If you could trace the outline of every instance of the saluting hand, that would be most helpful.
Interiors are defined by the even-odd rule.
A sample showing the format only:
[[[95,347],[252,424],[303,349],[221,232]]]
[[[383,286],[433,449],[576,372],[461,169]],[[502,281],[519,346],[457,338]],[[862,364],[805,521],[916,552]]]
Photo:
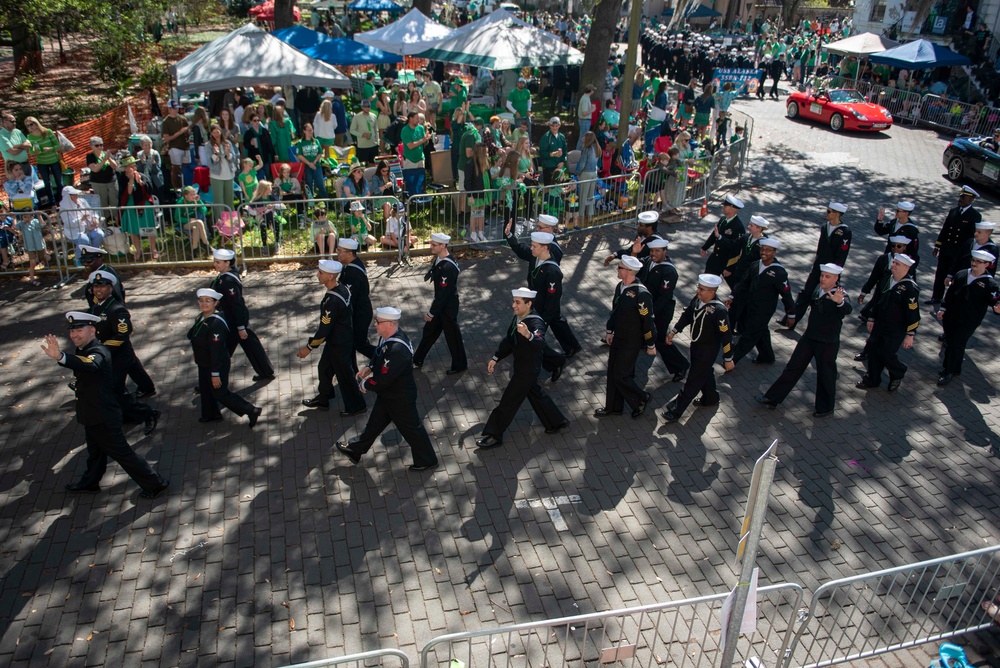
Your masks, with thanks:
[[[843,288],[838,286],[833,292],[831,297],[835,303],[839,305],[843,303],[845,298],[845,292]]]
[[[60,349],[58,338],[55,335],[49,334],[44,337],[44,341],[41,347],[44,353],[51,358],[57,360],[61,358],[62,353]]]
[[[514,222],[513,219],[510,219],[504,229],[505,236],[506,235],[510,235],[512,231]]]

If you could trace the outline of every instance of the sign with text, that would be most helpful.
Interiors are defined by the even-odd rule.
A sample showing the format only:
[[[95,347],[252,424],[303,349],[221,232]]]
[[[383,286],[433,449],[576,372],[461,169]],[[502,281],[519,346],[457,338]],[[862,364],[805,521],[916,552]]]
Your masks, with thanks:
[[[713,73],[713,84],[718,92],[726,82],[731,82],[740,95],[755,93],[764,78],[762,70],[749,68],[745,69],[739,68],[716,68]]]

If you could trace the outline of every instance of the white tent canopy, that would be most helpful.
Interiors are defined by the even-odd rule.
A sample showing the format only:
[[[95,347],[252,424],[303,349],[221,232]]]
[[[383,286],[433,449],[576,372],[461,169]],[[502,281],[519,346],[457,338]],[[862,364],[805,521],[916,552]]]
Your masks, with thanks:
[[[454,31],[428,18],[415,7],[398,20],[381,28],[354,35],[355,41],[398,55],[411,55],[426,50],[431,43],[450,37]]]
[[[531,66],[546,67],[557,64],[572,65],[583,63],[584,54],[560,41],[557,37],[518,21],[489,22],[470,32],[464,27],[447,39],[434,43],[429,49],[418,54],[420,57],[447,62],[458,63],[498,70],[508,70]]]
[[[253,25],[248,24],[200,48],[174,65],[178,94],[195,92],[221,90],[242,86],[259,85],[349,87],[350,81],[334,67],[306,55]]]
[[[530,26],[530,24],[520,19],[515,15],[503,9],[499,9],[485,15],[478,19],[467,24],[455,30],[462,33],[473,32],[476,30],[495,23],[506,23],[511,22],[517,25],[526,26]]]
[[[826,44],[822,48],[832,53],[843,55],[864,56],[881,52],[900,44],[879,34],[867,32]]]

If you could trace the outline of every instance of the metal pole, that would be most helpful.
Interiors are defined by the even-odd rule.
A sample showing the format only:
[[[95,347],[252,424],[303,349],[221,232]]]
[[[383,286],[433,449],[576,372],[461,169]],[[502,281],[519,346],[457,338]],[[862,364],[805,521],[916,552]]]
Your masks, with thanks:
[[[621,111],[617,137],[617,144],[620,148],[628,138],[633,86],[636,66],[638,43],[642,14],[642,0],[631,0],[632,4],[630,20],[625,72],[623,76],[621,91]]]
[[[738,581],[730,619],[727,628],[726,642],[720,663],[720,668],[731,668],[736,658],[736,651],[748,596],[762,529],[764,525],[770,493],[770,489],[778,459],[772,454],[762,461],[758,490],[752,509],[748,508],[752,518],[748,532],[746,545],[744,549],[740,575]]]

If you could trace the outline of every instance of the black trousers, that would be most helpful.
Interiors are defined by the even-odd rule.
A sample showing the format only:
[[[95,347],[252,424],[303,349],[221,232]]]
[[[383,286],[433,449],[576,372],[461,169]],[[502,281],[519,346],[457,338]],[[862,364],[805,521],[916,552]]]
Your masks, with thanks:
[[[421,340],[414,354],[414,364],[423,364],[429,350],[443,332],[452,360],[450,369],[465,369],[468,365],[464,344],[457,320],[457,316],[453,316],[446,314],[440,314],[433,317],[431,321],[425,323]]]
[[[703,401],[707,404],[719,403],[720,397],[716,388],[716,382],[714,370],[714,364],[718,355],[717,346],[692,345],[690,350],[691,358],[690,370],[684,386],[676,398],[668,404],[667,409],[675,415],[680,416],[700,391]]]
[[[776,359],[772,345],[769,325],[773,312],[763,317],[758,314],[748,315],[742,328],[740,338],[733,348],[733,361],[737,362],[755,348],[758,353],[758,361],[762,363],[771,363]]]
[[[117,399],[123,415],[123,423],[128,424],[141,423],[153,417],[154,409],[147,404],[136,400],[134,396],[126,390],[126,380],[128,371],[134,364],[138,364],[138,360],[133,353],[130,358],[122,359],[112,359],[112,389]]]
[[[328,403],[335,395],[333,380],[335,376],[341,390],[344,408],[345,412],[356,412],[366,408],[366,404],[355,377],[353,366],[354,351],[350,346],[346,347],[336,346],[328,343],[324,345],[318,365],[318,374],[319,378],[317,398]]]
[[[219,406],[220,404],[240,417],[252,412],[254,406],[245,399],[229,390],[228,386],[229,374],[229,368],[224,369],[220,374],[221,387],[217,389],[212,386],[212,372],[208,367],[198,366],[199,387],[201,400],[201,417],[206,419],[219,417],[221,413]]]
[[[542,367],[545,371],[550,373],[565,364],[566,360],[565,355],[559,352],[550,346],[546,342],[543,349],[542,363]]]
[[[268,356],[256,334],[250,328],[246,326],[247,339],[241,339],[237,328],[231,329],[227,339],[227,346],[231,358],[238,345],[242,348],[256,376],[274,376],[274,370]]]
[[[945,291],[945,281],[957,257],[958,253],[950,250],[941,249],[937,258],[937,266],[935,274],[931,299],[935,301],[942,301]]]
[[[622,412],[626,401],[633,409],[638,407],[647,394],[637,384],[635,380],[635,371],[637,360],[642,348],[624,347],[617,347],[612,345],[609,350],[605,409],[614,412]]]
[[[778,86],[780,78],[780,74],[779,76],[774,78],[772,84],[769,94],[772,97],[776,99],[778,98]]]
[[[138,392],[143,392],[150,393],[155,391],[155,385],[150,377],[143,367],[137,356],[133,356],[133,359],[127,367],[126,372],[127,376],[133,380],[136,384]]]
[[[410,447],[414,466],[429,466],[437,463],[437,458],[426,430],[416,409],[416,396],[408,398],[394,398],[390,400],[377,397],[364,430],[360,437],[351,444],[351,449],[359,455],[365,454],[390,423],[395,425],[400,434]]]
[[[944,322],[944,332],[943,371],[947,374],[960,374],[967,344],[975,330],[948,324]]]
[[[565,352],[576,350],[580,345],[565,317],[561,315],[559,317],[547,322],[548,327]]]
[[[86,470],[79,483],[85,486],[98,485],[106,471],[108,458],[115,460],[137,484],[145,490],[154,490],[164,482],[162,477],[153,470],[147,461],[136,453],[127,442],[120,424],[84,425],[88,453]]]
[[[504,433],[513,421],[525,398],[527,398],[531,407],[546,429],[554,428],[564,423],[566,419],[549,396],[543,391],[538,382],[536,373],[515,373],[504,392],[498,405],[491,413],[483,430],[483,435],[490,435],[501,440]]]
[[[905,332],[891,331],[879,331],[877,324],[868,341],[868,363],[866,377],[867,384],[871,386],[877,386],[881,384],[883,369],[888,371],[890,381],[902,379],[906,372],[908,367],[898,359],[898,352],[905,337]]]
[[[664,363],[669,373],[674,374],[686,371],[690,366],[689,362],[676,344],[668,346],[665,342],[666,332],[669,331],[674,312],[674,303],[670,302],[669,306],[665,308],[659,313],[655,314],[654,320],[656,331],[656,349]]]
[[[798,294],[794,306],[795,324],[797,325],[804,316],[811,302],[811,300],[819,284],[820,272],[818,267],[814,267],[807,278],[804,288]]]
[[[836,358],[839,350],[840,342],[821,342],[803,337],[798,343],[781,375],[765,393],[764,397],[778,403],[783,402],[814,359],[817,371],[817,383],[815,405],[815,412],[822,413],[833,411],[835,404],[836,382],[838,375]]]

